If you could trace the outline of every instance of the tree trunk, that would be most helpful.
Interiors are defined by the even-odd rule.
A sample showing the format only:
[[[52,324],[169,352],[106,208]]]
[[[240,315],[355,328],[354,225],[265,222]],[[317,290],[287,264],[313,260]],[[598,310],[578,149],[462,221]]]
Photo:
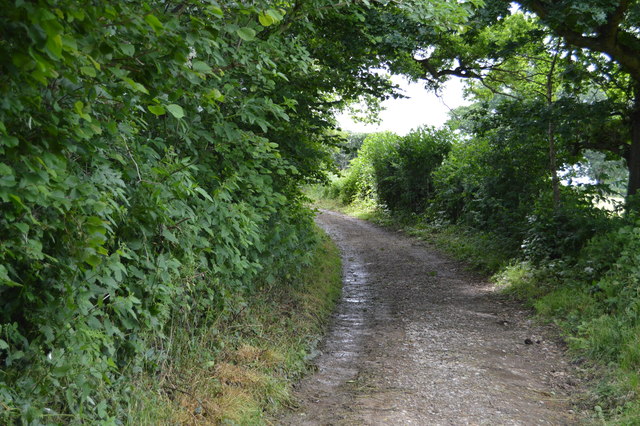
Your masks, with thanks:
[[[560,182],[557,169],[557,163],[555,141],[555,129],[553,123],[550,121],[548,125],[548,133],[549,155],[549,166],[552,178],[553,202],[553,206],[556,211],[560,205],[560,190],[559,186]]]
[[[640,82],[635,88],[634,106],[631,115],[631,146],[628,161],[629,179],[627,193],[627,210],[637,210],[640,206],[640,202],[633,197],[640,191]]]
[[[559,186],[560,182],[558,174],[555,138],[555,126],[553,120],[554,94],[554,75],[556,64],[558,60],[560,51],[561,39],[558,39],[555,49],[555,53],[548,73],[546,77],[546,98],[548,109],[548,135],[547,133],[549,150],[549,167],[552,177],[553,207],[556,212],[559,208],[560,204],[560,190]]]

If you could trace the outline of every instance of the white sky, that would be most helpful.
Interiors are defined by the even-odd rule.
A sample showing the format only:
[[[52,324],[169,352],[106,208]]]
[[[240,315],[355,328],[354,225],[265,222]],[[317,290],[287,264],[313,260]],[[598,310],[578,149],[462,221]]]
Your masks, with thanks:
[[[376,125],[354,122],[347,113],[338,114],[338,122],[342,129],[354,132],[374,132],[388,130],[403,136],[412,129],[425,124],[438,127],[448,120],[448,112],[456,107],[470,104],[461,97],[464,83],[459,79],[453,79],[446,83],[438,98],[433,92],[426,89],[422,83],[410,83],[402,76],[392,76],[392,81],[400,86],[403,92],[409,98],[385,100],[382,104],[385,110],[380,113],[381,123]]]

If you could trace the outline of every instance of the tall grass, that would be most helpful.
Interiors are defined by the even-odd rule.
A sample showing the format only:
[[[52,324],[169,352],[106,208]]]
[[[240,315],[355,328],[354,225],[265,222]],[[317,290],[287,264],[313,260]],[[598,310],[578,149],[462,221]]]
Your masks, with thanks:
[[[132,424],[264,424],[270,415],[285,407],[296,404],[292,397],[292,385],[307,372],[328,318],[340,293],[341,279],[341,266],[338,250],[327,236],[323,235],[321,243],[314,254],[312,263],[296,276],[287,276],[271,284],[265,283],[239,303],[232,315],[214,322],[212,327],[190,329],[178,320],[167,332],[170,336],[171,354],[164,362],[158,375],[152,377],[143,375],[139,378],[140,397],[129,415]]]

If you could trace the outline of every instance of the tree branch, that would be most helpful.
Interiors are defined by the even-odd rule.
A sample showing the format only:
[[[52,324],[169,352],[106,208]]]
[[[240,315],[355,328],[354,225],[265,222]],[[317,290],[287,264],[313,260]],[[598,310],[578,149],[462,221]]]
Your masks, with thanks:
[[[508,97],[515,100],[520,100],[520,98],[514,95],[501,91],[490,85],[484,79],[480,78],[482,79],[479,79],[480,83],[491,92],[496,95],[498,95]]]
[[[416,62],[421,65],[422,68],[435,79],[438,79],[445,76],[456,76],[462,78],[481,78],[481,75],[467,68],[461,66],[451,69],[437,70],[429,61],[429,57],[424,59],[416,59]]]
[[[619,26],[624,18],[624,16],[628,9],[630,5],[630,0],[621,0],[618,6],[612,13],[608,15],[606,23],[601,26],[599,31],[602,37],[610,43],[615,43],[619,29]]]
[[[554,24],[548,5],[539,0],[524,1],[520,0],[518,3],[532,10],[540,19],[544,21],[559,35],[565,39],[568,43],[578,47],[592,50],[607,54],[621,65],[636,81],[640,81],[640,56],[637,48],[634,48],[633,44],[640,45],[640,39],[633,34],[621,30],[620,26],[629,7],[629,0],[621,0],[618,6],[607,18],[607,22],[596,30],[598,36],[588,36],[570,27],[563,21]]]

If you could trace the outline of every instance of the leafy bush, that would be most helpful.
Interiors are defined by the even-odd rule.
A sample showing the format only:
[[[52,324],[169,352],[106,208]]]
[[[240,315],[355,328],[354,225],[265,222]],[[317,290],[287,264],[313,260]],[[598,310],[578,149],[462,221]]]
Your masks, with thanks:
[[[616,220],[606,211],[595,208],[591,199],[573,191],[569,190],[564,192],[561,205],[555,208],[548,202],[546,206],[542,202],[538,202],[527,219],[527,225],[522,245],[522,252],[525,257],[535,262],[549,261],[555,259],[569,259],[577,255],[592,237],[603,234],[616,227]]]
[[[369,134],[364,140],[362,145],[358,151],[358,155],[349,163],[349,167],[343,172],[341,177],[334,182],[334,184],[342,202],[348,204],[357,199],[377,198],[376,185],[377,180],[376,175],[375,163],[380,161],[386,151],[390,151],[398,139],[398,136],[390,132]]]
[[[130,378],[142,371],[155,372],[166,354],[164,334],[171,318],[184,318],[184,324],[203,324],[239,310],[243,293],[304,264],[316,239],[297,183],[316,180],[330,154],[324,152],[324,131],[330,124],[328,108],[308,106],[320,90],[314,86],[298,90],[316,72],[325,84],[339,86],[322,72],[322,63],[311,58],[302,37],[286,37],[272,27],[283,20],[283,11],[270,3],[212,2],[185,1],[173,6],[166,2],[72,2],[50,1],[4,4],[0,24],[0,168],[0,233],[0,423],[76,420],[89,423],[121,420],[134,394]],[[305,37],[314,37],[307,20]]]
[[[390,132],[371,134],[364,140],[357,157],[350,162],[350,166],[343,175],[335,184],[343,202],[348,204],[358,198],[374,198],[381,204],[393,211],[422,212],[433,192],[432,172],[438,167],[449,150],[454,136],[446,130],[437,130],[425,127],[414,130],[402,138]]]
[[[358,199],[367,199],[372,197],[374,189],[372,185],[372,181],[371,176],[372,172],[371,165],[366,162],[363,157],[357,157],[350,162],[350,165],[346,172],[332,183],[334,189],[333,192],[344,204],[349,204]]]
[[[407,135],[398,139],[394,145],[383,151],[378,151],[378,156],[373,158],[372,162],[375,174],[377,193],[379,200],[391,210],[417,213],[422,212],[433,195],[434,189],[432,174],[441,163],[449,151],[454,138],[453,134],[445,130],[423,127],[412,131]]]
[[[494,231],[518,239],[531,207],[545,186],[542,177],[546,175],[544,152],[526,144],[513,146],[506,140],[498,139],[496,134],[490,138],[475,138],[456,145],[440,169],[435,174],[437,194],[433,206],[451,220],[463,222],[481,229]]]
[[[544,106],[534,101],[516,101],[497,98],[491,102],[475,104],[467,109],[459,126],[467,132],[468,137],[455,144],[440,168],[434,172],[435,195],[433,203],[433,213],[454,223],[463,223],[481,230],[494,232],[511,239],[511,246],[515,249],[523,239],[532,207],[540,200],[551,199],[551,186],[548,162],[548,145],[544,120],[540,118],[540,111]]]

